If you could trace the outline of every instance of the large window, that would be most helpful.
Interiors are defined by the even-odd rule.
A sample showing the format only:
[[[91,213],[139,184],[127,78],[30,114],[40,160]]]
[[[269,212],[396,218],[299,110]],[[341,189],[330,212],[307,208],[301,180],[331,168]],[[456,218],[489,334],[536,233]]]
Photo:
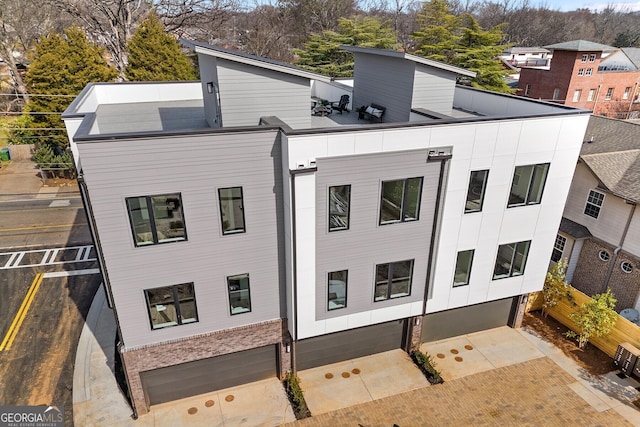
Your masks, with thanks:
[[[231,315],[243,313],[251,311],[250,289],[249,280],[249,274],[242,274],[233,276],[227,277],[228,290],[229,294],[230,311]]]
[[[459,252],[458,251],[453,284],[453,287],[463,286],[469,284],[470,275],[474,253],[474,250],[467,250]]]
[[[233,187],[229,188],[221,188],[218,190],[222,225],[222,231],[224,235],[229,234],[241,233],[246,231],[245,226],[243,195],[242,187]]]
[[[626,87],[622,96],[622,99],[625,100],[629,99],[631,92],[631,87]]]
[[[596,89],[590,89],[588,94],[587,101],[593,101],[595,97],[596,91]]]
[[[385,224],[418,220],[419,214],[420,202],[423,177],[417,177],[400,180],[386,181],[382,182],[382,190],[380,214],[380,224]]]
[[[614,88],[608,88],[606,93],[605,96],[605,100],[611,100],[614,92]]]
[[[524,271],[528,255],[530,245],[531,241],[525,241],[523,242],[512,243],[499,246],[494,270],[493,279],[498,279],[522,275]]]
[[[349,228],[350,200],[350,195],[351,185],[342,185],[340,186],[335,186],[329,187],[329,231],[345,230]]]
[[[133,234],[134,242],[136,246],[143,246],[169,242],[186,240],[186,229],[185,227],[180,193],[163,195],[135,197],[127,198],[126,202]]]
[[[579,89],[577,90],[574,91],[572,102],[578,102],[580,100],[581,94],[582,91]]]
[[[554,247],[552,252],[551,261],[556,262],[558,262],[562,257],[563,252],[566,244],[566,238],[560,235],[557,235],[555,240]]]
[[[410,295],[413,264],[413,260],[402,261],[376,265],[376,276],[374,300],[377,302],[395,298],[404,297]]]
[[[145,294],[150,318],[151,328],[155,330],[167,327],[196,322],[198,319],[193,282],[182,284],[145,290]]]
[[[604,200],[605,194],[601,193],[594,190],[590,190],[589,193],[584,212],[584,214],[592,217],[596,219],[598,218]]]
[[[486,188],[488,175],[489,170],[482,170],[480,171],[472,171],[470,177],[465,209],[465,213],[476,212],[481,212]]]
[[[334,310],[344,308],[347,306],[347,288],[348,270],[340,270],[342,271],[330,272],[328,275],[328,310]]]
[[[548,163],[544,164],[520,166],[515,168],[508,205],[510,207],[537,204],[541,202],[543,192],[549,167]]]

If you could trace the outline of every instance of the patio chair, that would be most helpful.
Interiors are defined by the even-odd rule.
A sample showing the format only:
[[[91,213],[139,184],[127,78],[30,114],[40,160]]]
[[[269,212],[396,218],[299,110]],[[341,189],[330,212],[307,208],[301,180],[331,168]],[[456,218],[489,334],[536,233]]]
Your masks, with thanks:
[[[342,95],[339,101],[333,102],[332,101],[331,106],[332,110],[336,110],[340,112],[341,115],[343,111],[348,111],[347,107],[349,102],[349,95],[345,94],[343,95]]]

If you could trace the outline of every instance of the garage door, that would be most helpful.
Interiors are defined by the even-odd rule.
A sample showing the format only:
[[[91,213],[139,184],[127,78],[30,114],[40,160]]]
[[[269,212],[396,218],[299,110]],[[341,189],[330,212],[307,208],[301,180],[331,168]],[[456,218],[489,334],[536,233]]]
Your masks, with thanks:
[[[378,353],[403,347],[406,320],[400,320],[382,324],[340,332],[302,340],[296,343],[296,364],[298,370],[302,370]]]
[[[148,404],[152,405],[175,400],[208,392],[277,376],[277,346],[273,345],[190,362],[140,373]]]
[[[499,300],[445,311],[426,315],[423,322],[421,338],[422,342],[429,342],[507,325],[508,326],[514,304],[517,304],[518,297]]]

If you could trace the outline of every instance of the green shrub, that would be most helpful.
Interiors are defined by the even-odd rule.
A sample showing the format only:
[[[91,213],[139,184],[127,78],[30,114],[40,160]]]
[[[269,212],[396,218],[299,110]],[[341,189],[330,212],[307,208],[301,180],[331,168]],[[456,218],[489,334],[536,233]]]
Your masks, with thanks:
[[[303,392],[300,386],[300,381],[298,377],[291,372],[288,372],[283,383],[287,394],[292,406],[296,419],[303,419],[311,416],[311,413],[306,403]]]
[[[435,367],[435,363],[430,355],[426,354],[417,349],[416,349],[411,352],[411,357],[414,362],[421,370],[425,376],[431,384],[438,384],[444,382],[439,371]]]

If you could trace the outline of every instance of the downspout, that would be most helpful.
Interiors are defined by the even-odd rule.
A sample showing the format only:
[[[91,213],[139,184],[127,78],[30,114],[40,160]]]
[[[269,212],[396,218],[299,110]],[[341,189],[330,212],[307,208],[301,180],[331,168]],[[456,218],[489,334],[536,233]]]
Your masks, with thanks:
[[[443,205],[443,190],[445,178],[445,173],[448,162],[452,157],[451,153],[443,155],[429,155],[427,162],[437,161],[441,162],[438,181],[438,187],[434,210],[434,217],[429,247],[429,257],[427,267],[427,276],[425,282],[424,299],[423,301],[422,316],[426,315],[427,300],[431,298],[433,287],[433,273],[432,269],[436,262],[437,257],[436,244],[439,234],[441,221],[443,212],[441,208]]]
[[[633,204],[622,235],[618,246],[614,250],[614,256],[611,264],[608,269],[607,274],[601,293],[604,293],[609,287],[610,280],[612,275],[613,269],[617,263],[619,253],[623,246],[631,222],[635,212],[636,205],[634,202]],[[626,203],[630,203],[629,201],[625,201]]]

